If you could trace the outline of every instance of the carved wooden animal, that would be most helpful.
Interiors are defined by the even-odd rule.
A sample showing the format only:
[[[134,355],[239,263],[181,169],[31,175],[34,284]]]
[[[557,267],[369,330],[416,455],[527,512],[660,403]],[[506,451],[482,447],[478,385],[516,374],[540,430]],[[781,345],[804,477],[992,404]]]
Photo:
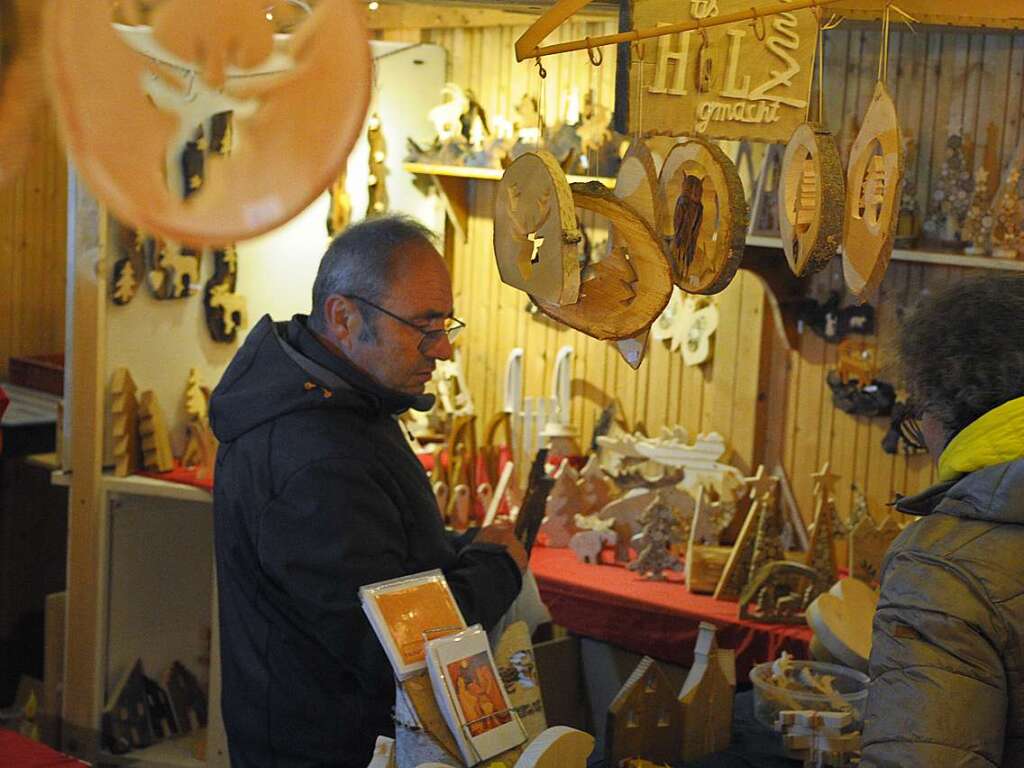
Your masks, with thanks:
[[[545,519],[540,528],[540,532],[546,535],[548,547],[563,548],[568,547],[571,538],[578,530],[574,521],[575,515],[580,511],[582,495],[577,482],[578,476],[567,460],[563,461],[555,477],[553,486],[547,497],[545,511]]]
[[[114,443],[115,466],[114,474],[119,477],[125,477],[137,471],[142,464],[142,459],[139,432],[139,407],[136,395],[136,386],[127,368],[122,367],[114,371],[111,388],[112,397],[111,412],[113,417],[112,432]]]
[[[208,304],[209,310],[220,310],[222,327],[221,335],[227,337],[234,338],[238,328],[243,327],[247,324],[246,303],[245,297],[231,291],[227,284],[214,285],[210,290]]]
[[[644,657],[608,707],[605,734],[605,766],[616,766],[626,758],[639,757],[658,762],[671,762],[677,757],[678,745],[677,740],[681,722],[681,712],[667,676],[657,663],[649,657]]]
[[[152,390],[147,390],[140,396],[139,415],[139,431],[142,443],[143,463],[147,470],[159,472],[166,472],[173,469],[174,461],[165,419],[155,394]]]
[[[581,563],[600,564],[600,553],[605,546],[616,546],[618,539],[617,533],[613,530],[582,530],[572,535],[568,545]]]
[[[698,760],[713,753],[725,750],[731,744],[733,707],[736,683],[735,651],[718,648],[715,636],[716,626],[702,621],[699,626],[699,632],[694,652],[694,662],[686,678],[678,697],[682,720],[680,732],[680,747],[675,757],[687,762]]]

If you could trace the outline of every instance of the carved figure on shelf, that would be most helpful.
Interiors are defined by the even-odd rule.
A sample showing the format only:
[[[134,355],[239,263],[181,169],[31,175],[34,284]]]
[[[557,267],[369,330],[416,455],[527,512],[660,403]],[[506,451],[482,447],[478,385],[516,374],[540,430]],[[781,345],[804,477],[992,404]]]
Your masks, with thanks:
[[[751,576],[751,566],[754,561],[757,536],[757,530],[761,527],[760,520],[762,516],[777,519],[777,495],[778,479],[772,476],[766,475],[763,466],[759,466],[755,475],[748,480],[752,504],[724,568],[714,594],[715,599],[724,600],[735,600],[739,598]]]
[[[633,545],[638,554],[637,559],[629,564],[628,568],[639,573],[642,578],[649,580],[665,580],[664,570],[682,571],[684,567],[678,557],[672,553],[672,547],[685,541],[679,522],[671,507],[660,500],[653,501],[640,517],[641,531],[633,537]]]
[[[957,133],[951,133],[947,139],[945,154],[938,177],[932,184],[931,209],[924,225],[934,237],[947,246],[958,247],[962,244],[961,237],[961,229],[971,203],[973,182],[969,162],[965,156],[963,137]]]
[[[695,594],[710,594],[714,593],[733,549],[732,547],[717,545],[718,535],[717,526],[710,522],[714,515],[714,505],[719,502],[712,500],[710,491],[702,486],[699,490],[685,558],[685,578],[688,591]]]
[[[804,768],[843,768],[858,764],[861,745],[861,732],[844,732],[853,721],[852,711],[834,712],[824,712],[809,710],[785,710],[778,713],[775,730],[782,734],[782,742],[789,756],[803,761]]]
[[[992,233],[992,255],[998,258],[1016,259],[1021,249],[1022,243],[1021,217],[1024,210],[1021,203],[1020,184],[1021,171],[1015,160],[1007,173],[1001,189],[997,195],[993,215],[994,221]]]
[[[197,369],[191,368],[187,382],[185,396],[185,410],[188,417],[186,446],[181,465],[188,467],[192,466],[197,467],[197,480],[212,480],[215,467],[217,441],[210,426],[208,414],[208,406],[210,390],[201,383]]]
[[[571,537],[568,545],[580,562],[592,564],[600,564],[599,554],[606,547],[614,547],[619,539],[615,530],[608,530],[590,529],[592,530],[580,530]]]
[[[965,253],[982,255],[988,253],[991,246],[991,239],[994,222],[991,210],[991,194],[988,181],[988,170],[983,166],[979,166],[975,172],[973,193],[960,231],[962,239],[966,244]]]
[[[343,170],[331,185],[329,190],[330,202],[326,224],[328,236],[333,237],[345,229],[351,221],[351,199],[346,189],[347,171]]]
[[[831,584],[838,579],[838,563],[835,549],[836,521],[835,503],[831,487],[833,475],[829,472],[829,465],[827,462],[820,472],[813,475],[815,479],[815,511],[812,531],[805,563],[823,576]]]
[[[442,89],[442,103],[430,109],[427,116],[435,131],[437,144],[443,144],[452,141],[461,141],[463,137],[463,117],[469,111],[470,101],[463,89],[455,83],[447,83]]]
[[[545,517],[539,532],[545,534],[548,547],[564,548],[569,546],[570,539],[578,530],[575,524],[575,514],[579,511],[581,494],[577,481],[579,476],[566,459],[562,463],[555,476],[553,487],[547,497],[545,509]]]
[[[115,467],[114,474],[119,477],[124,477],[134,473],[142,466],[142,457],[139,436],[139,407],[136,395],[136,386],[127,368],[115,369],[111,387],[112,398],[111,411],[113,417],[112,432],[114,444]]]
[[[111,219],[112,236],[117,244],[117,252],[111,276],[111,299],[115,305],[124,305],[132,301],[145,274],[145,267],[142,250],[143,238],[135,229]]]
[[[174,461],[165,419],[154,392],[148,389],[140,396],[139,415],[139,431],[142,444],[143,464],[148,471],[165,472],[173,470]]]
[[[769,623],[804,624],[807,606],[830,586],[829,581],[813,568],[800,563],[779,560],[767,564],[758,570],[744,588],[739,598],[739,619]]]
[[[227,343],[235,340],[238,328],[246,324],[245,298],[235,294],[237,283],[237,253],[233,245],[220,249],[214,249],[212,253],[214,264],[213,274],[204,287],[204,312],[208,331],[214,341]]]

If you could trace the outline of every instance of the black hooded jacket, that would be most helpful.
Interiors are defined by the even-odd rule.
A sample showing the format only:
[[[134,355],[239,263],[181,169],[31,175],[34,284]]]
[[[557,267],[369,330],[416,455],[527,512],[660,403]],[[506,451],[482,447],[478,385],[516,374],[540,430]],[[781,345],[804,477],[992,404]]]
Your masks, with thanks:
[[[431,488],[394,415],[415,404],[415,398],[386,390],[342,359],[328,352],[306,328],[305,317],[296,315],[290,322],[275,323],[265,315],[250,333],[213,393],[210,410],[211,425],[219,441],[214,496],[215,534],[222,658],[222,709],[233,766],[366,766],[378,734],[390,734],[394,687],[392,669],[360,606],[357,591],[361,585],[435,568],[443,569],[467,622],[493,626],[520,592],[521,577],[513,559],[496,544],[471,544],[461,548],[445,533]]]

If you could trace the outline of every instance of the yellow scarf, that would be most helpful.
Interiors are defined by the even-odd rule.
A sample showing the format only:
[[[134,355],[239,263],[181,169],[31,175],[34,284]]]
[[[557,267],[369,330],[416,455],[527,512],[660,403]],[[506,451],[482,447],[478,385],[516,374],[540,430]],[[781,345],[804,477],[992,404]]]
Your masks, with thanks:
[[[940,481],[950,481],[981,468],[1024,458],[1024,396],[1005,403],[986,413],[970,424],[955,436],[946,447],[940,457],[938,469]]]

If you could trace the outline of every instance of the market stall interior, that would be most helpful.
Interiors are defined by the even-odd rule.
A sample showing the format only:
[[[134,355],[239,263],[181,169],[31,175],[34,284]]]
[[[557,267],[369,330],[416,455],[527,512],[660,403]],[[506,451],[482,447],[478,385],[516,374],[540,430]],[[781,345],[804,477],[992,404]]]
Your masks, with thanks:
[[[431,229],[452,278],[451,358],[439,360],[427,385],[434,404],[399,416],[449,534],[512,525],[553,623],[534,635],[521,623],[489,635],[466,616],[440,569],[366,585],[346,598],[363,609],[395,672],[395,725],[363,763],[375,766],[577,766],[858,764],[874,617],[886,551],[915,521],[890,505],[942,481],[891,353],[914,302],[977,275],[1024,273],[1024,11],[1016,0],[990,0],[976,8],[948,0],[559,0],[553,3],[371,0],[0,0],[0,266],[7,275],[0,296],[0,763],[56,758],[27,739],[96,765],[226,766],[213,496],[219,463],[210,394],[260,318],[310,313],[310,289],[330,240],[364,219],[404,213]]]

